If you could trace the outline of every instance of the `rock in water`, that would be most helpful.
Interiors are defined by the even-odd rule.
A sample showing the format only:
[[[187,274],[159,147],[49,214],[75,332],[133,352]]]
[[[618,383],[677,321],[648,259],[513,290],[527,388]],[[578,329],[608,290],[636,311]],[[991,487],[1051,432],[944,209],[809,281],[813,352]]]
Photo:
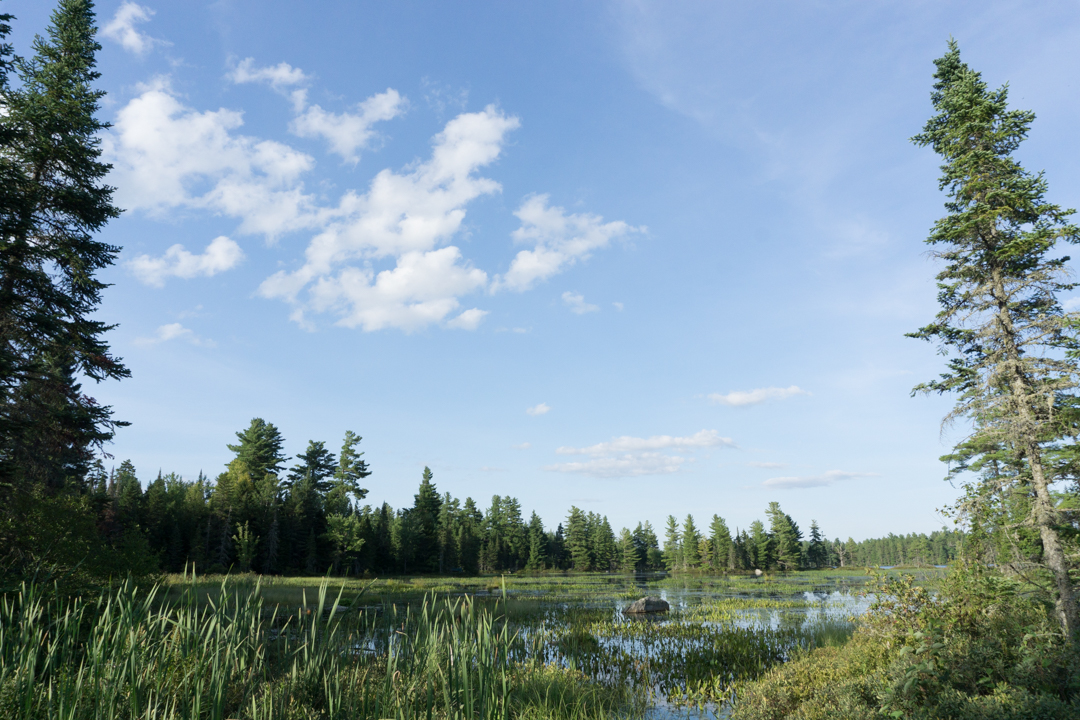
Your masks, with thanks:
[[[663,612],[667,612],[670,608],[669,603],[659,597],[649,596],[640,599],[634,602],[623,611],[624,614],[641,614]]]

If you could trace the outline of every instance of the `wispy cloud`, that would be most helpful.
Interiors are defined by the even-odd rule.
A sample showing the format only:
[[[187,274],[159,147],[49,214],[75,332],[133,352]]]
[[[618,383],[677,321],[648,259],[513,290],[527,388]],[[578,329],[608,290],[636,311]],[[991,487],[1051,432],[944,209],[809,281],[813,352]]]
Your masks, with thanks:
[[[185,327],[180,323],[172,323],[160,326],[152,337],[137,338],[134,342],[139,345],[146,346],[151,346],[177,339],[180,339],[197,346],[212,347],[216,344],[211,340],[200,338],[190,329]]]
[[[585,475],[598,478],[612,478],[670,474],[678,472],[687,461],[684,457],[653,452],[628,454],[616,457],[601,457],[579,462],[570,462],[548,465],[541,468],[547,471]]]
[[[617,437],[608,442],[578,448],[572,447],[560,447],[555,451],[559,454],[584,454],[593,455],[663,449],[687,450],[717,447],[737,447],[732,438],[722,437],[716,430],[702,430],[692,435],[683,437],[660,435],[643,438],[628,436]]]
[[[542,402],[535,406],[526,409],[526,413],[531,416],[539,416],[548,413],[551,409],[547,404]]]
[[[565,305],[574,313],[579,315],[597,311],[599,311],[599,306],[586,303],[583,295],[574,293],[570,291],[567,291],[562,294],[562,299]]]
[[[531,448],[531,443],[527,442],[522,443],[518,444],[512,446],[513,449],[524,450]]]
[[[556,472],[581,474],[601,478],[626,477],[669,474],[677,472],[692,460],[678,453],[720,447],[737,447],[732,439],[720,436],[716,430],[702,430],[690,436],[657,435],[646,438],[627,436],[617,437],[608,442],[582,447],[558,447],[556,453],[566,455],[590,455],[591,459],[543,466],[544,470]]]
[[[143,55],[150,51],[155,45],[170,45],[167,41],[149,36],[136,30],[136,25],[148,22],[155,13],[152,9],[133,2],[123,2],[110,22],[102,30],[102,35],[118,43],[126,50],[138,55]]]
[[[136,257],[127,264],[139,280],[145,284],[157,287],[163,287],[168,276],[188,279],[201,276],[208,277],[233,268],[243,260],[244,254],[239,245],[226,236],[220,236],[211,241],[202,254],[194,254],[186,250],[183,245],[177,244],[169,248],[162,257],[154,257],[144,254]]]
[[[787,466],[785,463],[773,462],[747,462],[747,466],[766,469],[781,469]]]
[[[772,387],[755,389],[747,391],[733,391],[725,394],[714,393],[707,396],[709,400],[720,404],[739,407],[758,404],[772,400],[780,400],[799,395],[810,395],[810,393],[792,384],[792,386],[786,388]]]
[[[860,478],[876,477],[876,473],[856,473],[834,470],[818,475],[806,476],[776,477],[765,480],[762,485],[766,487],[778,489],[797,489],[829,486],[841,481]]]

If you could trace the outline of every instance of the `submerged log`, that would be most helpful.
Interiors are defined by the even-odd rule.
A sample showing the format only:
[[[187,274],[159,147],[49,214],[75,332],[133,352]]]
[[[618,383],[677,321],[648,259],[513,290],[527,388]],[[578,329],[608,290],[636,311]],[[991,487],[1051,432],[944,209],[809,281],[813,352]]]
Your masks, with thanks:
[[[622,611],[625,614],[642,614],[663,612],[667,612],[670,608],[669,603],[659,597],[649,596],[640,599],[634,602]]]

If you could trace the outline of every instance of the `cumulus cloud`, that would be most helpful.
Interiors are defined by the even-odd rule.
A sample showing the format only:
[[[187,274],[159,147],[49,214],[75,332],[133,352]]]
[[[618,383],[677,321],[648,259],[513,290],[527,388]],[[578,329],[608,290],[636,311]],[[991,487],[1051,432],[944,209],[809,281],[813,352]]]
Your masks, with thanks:
[[[527,198],[515,213],[523,224],[511,235],[516,243],[532,243],[533,249],[518,252],[506,273],[496,278],[492,290],[508,289],[520,292],[531,288],[535,283],[546,279],[581,261],[587,260],[594,251],[605,247],[614,239],[631,233],[644,232],[644,227],[635,228],[622,221],[604,223],[602,216],[591,214],[567,214],[563,208],[548,205],[549,197],[545,195],[534,195]]]
[[[151,37],[137,30],[136,25],[149,21],[155,13],[152,9],[129,1],[121,4],[113,18],[102,30],[104,36],[118,43],[125,49],[138,55],[143,55],[150,51],[155,45],[169,45],[167,41]]]
[[[715,393],[708,395],[708,399],[719,404],[738,407],[759,404],[771,400],[780,400],[799,395],[810,395],[810,393],[793,385],[786,388],[772,387],[755,389],[748,391],[733,391],[726,394]]]
[[[395,89],[388,89],[383,93],[377,94],[357,105],[355,113],[338,113],[328,112],[318,105],[311,105],[298,114],[290,125],[290,130],[298,136],[307,138],[320,137],[327,141],[331,151],[339,155],[345,160],[355,163],[360,159],[359,150],[368,147],[377,135],[373,127],[377,122],[390,120],[402,113],[405,105],[404,99]]]
[[[237,64],[227,76],[233,83],[261,83],[288,97],[292,103],[295,116],[289,126],[292,133],[303,138],[321,138],[326,140],[331,150],[347,161],[355,163],[360,159],[359,150],[369,147],[377,135],[373,127],[376,123],[392,119],[403,113],[408,103],[396,90],[389,88],[384,92],[375,95],[356,105],[355,112],[336,113],[325,110],[317,104],[308,104],[307,86],[311,78],[301,70],[283,62],[273,66],[257,66],[253,58],[247,58]]]
[[[526,409],[526,413],[531,416],[539,416],[548,413],[551,409],[547,404],[542,402],[535,406]]]
[[[568,306],[571,312],[579,315],[600,310],[598,306],[586,303],[583,295],[574,293],[566,290],[562,295],[563,303]]]
[[[242,113],[225,109],[201,112],[181,104],[165,79],[158,78],[119,111],[112,132],[103,139],[104,157],[115,166],[109,180],[117,186],[117,201],[126,208],[158,214],[177,207],[207,210],[240,219],[240,233],[264,234],[271,239],[284,232],[310,227],[319,222],[312,197],[304,193],[300,177],[314,167],[314,159],[281,143],[244,136],[236,132],[243,124]]]
[[[560,447],[555,451],[560,454],[581,454],[596,455],[635,451],[669,449],[678,450],[690,450],[715,447],[737,447],[732,438],[722,437],[716,430],[702,430],[692,435],[683,437],[660,435],[643,438],[624,436],[614,438],[610,441],[580,448],[568,447]]]
[[[793,489],[829,486],[841,481],[858,478],[875,477],[875,473],[855,473],[833,470],[820,475],[806,476],[778,477],[768,479],[763,482],[762,486],[779,489]]]
[[[137,345],[150,346],[176,339],[182,339],[194,345],[210,347],[214,346],[213,341],[200,338],[190,329],[185,327],[180,323],[173,323],[160,326],[152,337],[138,338],[134,341]]]
[[[563,473],[581,474],[598,478],[612,478],[670,474],[678,472],[686,461],[685,457],[654,453],[637,453],[614,457],[601,457],[584,461],[560,463],[544,466],[544,470]]]
[[[389,326],[411,329],[444,320],[461,306],[457,297],[487,286],[487,274],[464,261],[457,246],[435,247],[457,234],[465,217],[467,204],[476,198],[501,191],[499,183],[474,173],[498,158],[506,135],[520,123],[491,106],[480,112],[462,114],[448,122],[443,131],[435,137],[431,158],[407,173],[396,173],[388,169],[378,173],[365,194],[348,193],[342,200],[335,216],[309,244],[302,267],[292,272],[281,271],[263,281],[259,291],[263,297],[283,299],[295,306],[294,318],[302,322],[305,311],[334,312],[340,316],[339,324],[373,330]],[[395,257],[396,267],[376,274],[370,267],[371,261]],[[462,317],[461,324],[480,321],[480,310]],[[349,263],[358,260],[366,262],[362,268]]]
[[[209,277],[233,268],[243,260],[244,254],[239,245],[226,236],[219,236],[210,242],[202,254],[194,254],[188,251],[180,244],[173,245],[160,257],[154,257],[145,254],[138,256],[127,264],[139,280],[145,284],[157,287],[163,287],[168,276],[188,279],[201,276]]]

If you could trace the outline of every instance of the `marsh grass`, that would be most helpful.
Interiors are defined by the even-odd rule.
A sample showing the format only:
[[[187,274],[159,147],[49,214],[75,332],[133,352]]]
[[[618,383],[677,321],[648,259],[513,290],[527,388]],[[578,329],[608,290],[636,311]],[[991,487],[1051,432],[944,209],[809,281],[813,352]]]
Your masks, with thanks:
[[[126,718],[290,719],[295,718],[497,718],[520,717],[581,718],[635,714],[637,697],[626,690],[594,683],[579,672],[529,659],[525,642],[505,622],[466,599],[440,601],[431,596],[418,607],[391,607],[378,614],[339,611],[341,591],[333,595],[324,583],[310,603],[307,597],[289,614],[267,609],[257,584],[251,588],[221,586],[218,594],[205,599],[198,587],[174,600],[162,598],[157,588],[145,593],[128,584],[89,601],[52,599],[30,586],[0,603],[0,716],[12,720],[43,718],[119,720]]]
[[[820,576],[769,578],[687,578],[595,576],[521,576],[476,578],[362,579],[269,578],[242,575],[209,579],[178,576],[145,592],[127,583],[93,598],[64,601],[30,586],[5,597],[0,605],[0,717],[81,719],[168,718],[247,719],[340,718],[586,718],[642,716],[651,705],[716,707],[729,699],[733,683],[749,681],[805,649],[842,645],[854,627],[851,619],[829,610],[831,599],[813,592],[847,586]],[[661,618],[629,619],[618,613],[627,600],[653,590],[669,594],[676,606]]]

